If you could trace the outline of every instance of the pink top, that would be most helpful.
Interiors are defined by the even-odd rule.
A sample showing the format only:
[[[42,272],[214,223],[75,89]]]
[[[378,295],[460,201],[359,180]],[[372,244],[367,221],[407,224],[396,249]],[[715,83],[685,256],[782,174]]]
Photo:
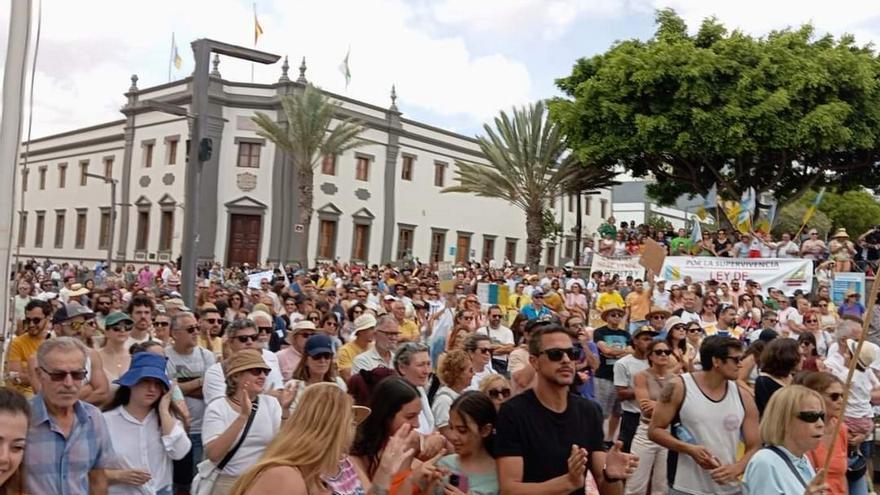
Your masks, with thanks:
[[[285,382],[291,379],[294,372],[302,359],[302,354],[292,346],[289,346],[277,352],[276,356],[278,360],[282,376]]]

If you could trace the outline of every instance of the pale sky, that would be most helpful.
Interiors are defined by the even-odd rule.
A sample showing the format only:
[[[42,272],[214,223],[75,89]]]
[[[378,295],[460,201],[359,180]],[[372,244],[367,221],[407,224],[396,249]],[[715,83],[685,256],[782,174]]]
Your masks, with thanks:
[[[651,37],[655,8],[674,7],[694,31],[705,16],[716,15],[724,25],[760,35],[774,29],[812,22],[820,32],[853,33],[859,42],[880,41],[880,0],[761,0],[341,0],[259,0],[255,4],[264,32],[256,48],[290,57],[292,79],[303,55],[307,60],[309,81],[323,88],[381,106],[388,106],[390,86],[396,83],[399,109],[408,117],[469,135],[481,132],[481,126],[500,110],[557,94],[553,79],[567,75],[576,59],[605,51],[617,40]],[[184,61],[182,69],[172,71],[172,78],[180,78],[192,72],[191,40],[203,37],[253,47],[253,2],[234,0],[152,0],[148,2],[124,0],[43,0],[42,38],[36,73],[33,138],[121,118],[120,110],[131,74],[137,73],[142,88],[167,82],[172,31]],[[223,58],[219,69],[224,79],[250,81],[250,64]],[[0,52],[5,60],[9,13],[7,1],[0,6]],[[255,82],[268,83],[278,80],[281,65],[256,67]],[[347,90],[338,67],[350,46],[352,81]]]

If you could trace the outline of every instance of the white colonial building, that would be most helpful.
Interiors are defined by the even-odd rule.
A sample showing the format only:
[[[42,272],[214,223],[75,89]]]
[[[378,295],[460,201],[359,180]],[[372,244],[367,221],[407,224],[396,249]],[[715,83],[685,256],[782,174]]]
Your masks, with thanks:
[[[297,232],[297,190],[290,161],[270,142],[258,136],[251,118],[258,110],[283,120],[279,97],[302,91],[306,83],[304,64],[296,81],[289,78],[286,60],[279,81],[268,84],[241,83],[222,79],[216,57],[210,81],[207,134],[213,141],[213,156],[203,169],[199,205],[184,204],[184,182],[189,133],[187,120],[148,108],[149,99],[187,107],[191,99],[191,78],[141,90],[134,75],[120,120],[33,140],[21,160],[22,186],[17,190],[16,208],[23,204],[16,229],[21,257],[86,262],[106,259],[108,244],[113,242],[113,263],[156,264],[179,257],[182,237],[199,235],[199,259],[229,264],[295,261],[292,254],[298,242],[308,241],[309,265],[322,258],[384,263],[411,256],[422,261],[471,259],[525,262],[525,214],[505,202],[462,194],[440,194],[442,188],[452,183],[457,160],[484,161],[475,139],[404,118],[393,100],[387,108],[329,93],[344,117],[355,117],[365,124],[367,145],[339,156],[326,158],[315,173],[315,214],[309,234]],[[557,265],[574,258],[575,200],[568,196],[557,198],[553,207],[564,234],[559,244],[546,244],[543,263]],[[611,214],[611,191],[585,197],[584,233],[594,232],[603,218]],[[118,181],[116,231],[111,239],[110,185],[85,173],[112,177]],[[183,210],[190,207],[200,208],[199,232],[183,232]]]

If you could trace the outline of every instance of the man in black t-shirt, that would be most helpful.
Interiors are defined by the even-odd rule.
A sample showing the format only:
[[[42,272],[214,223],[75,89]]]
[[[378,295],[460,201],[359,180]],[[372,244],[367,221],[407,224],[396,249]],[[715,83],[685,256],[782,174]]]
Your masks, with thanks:
[[[496,452],[501,493],[512,495],[570,495],[583,494],[587,468],[598,484],[600,495],[620,495],[623,487],[622,481],[631,475],[638,463],[637,456],[622,453],[620,441],[607,453],[603,448],[602,413],[595,402],[568,392],[574,380],[579,351],[573,347],[571,334],[560,325],[549,325],[534,333],[529,340],[530,363],[536,369],[537,381],[535,387],[509,400],[502,405],[496,424]]]
[[[613,437],[622,416],[621,405],[613,379],[613,367],[615,362],[629,353],[631,349],[632,341],[630,333],[620,328],[624,313],[622,309],[613,307],[603,311],[601,318],[607,325],[594,330],[593,339],[599,350],[600,364],[594,377],[595,391],[595,396],[604,417],[609,420],[606,439],[610,441]]]

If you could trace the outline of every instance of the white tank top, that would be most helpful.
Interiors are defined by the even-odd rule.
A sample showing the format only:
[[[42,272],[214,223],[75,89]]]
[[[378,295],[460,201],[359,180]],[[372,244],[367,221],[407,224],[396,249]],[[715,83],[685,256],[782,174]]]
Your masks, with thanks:
[[[682,374],[685,395],[679,414],[682,423],[696,439],[698,444],[708,448],[720,461],[722,465],[735,463],[741,435],[741,427],[745,414],[744,407],[735,381],[727,381],[727,389],[723,398],[717,402],[708,398],[699,387],[691,374]],[[709,472],[700,467],[689,455],[679,454],[673,488],[682,492],[695,495],[731,495],[743,493],[740,483],[720,485],[713,481]]]

